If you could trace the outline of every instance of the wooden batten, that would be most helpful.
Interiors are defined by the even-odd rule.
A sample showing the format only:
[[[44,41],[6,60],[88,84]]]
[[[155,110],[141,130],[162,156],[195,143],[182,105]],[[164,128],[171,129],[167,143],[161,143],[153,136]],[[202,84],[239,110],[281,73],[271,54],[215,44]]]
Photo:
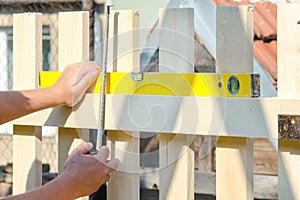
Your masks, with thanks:
[[[13,70],[13,82],[14,90],[22,90],[38,88],[38,75],[41,68],[42,54],[42,31],[41,14],[37,13],[26,13],[24,14],[15,14],[13,21],[14,28],[13,33],[14,48],[13,63],[14,63]],[[14,132],[13,139],[13,161],[14,165],[13,170],[13,194],[23,193],[29,190],[39,186],[42,184],[42,161],[41,157],[42,143],[42,139],[41,126],[34,126],[14,125],[13,128]]]
[[[105,130],[112,130],[137,131],[170,133],[220,136],[247,137],[278,139],[277,126],[278,113],[285,114],[297,114],[300,109],[300,105],[297,99],[261,98],[250,99],[244,98],[232,98],[222,97],[218,98],[202,97],[179,97],[165,96],[143,95],[125,95],[106,95],[106,113]],[[65,107],[60,107],[48,109],[34,113],[11,122],[12,124],[42,126],[56,126],[68,128],[97,128],[97,123],[99,100],[99,95],[93,94],[87,94],[82,102],[80,106],[76,106],[73,111]],[[151,114],[158,117],[153,119],[152,124],[138,125],[145,120],[149,120],[147,107],[157,108],[151,110]],[[95,111],[88,119],[86,115],[90,113],[90,109]],[[133,117],[139,123],[135,123],[130,119]],[[165,109],[156,109],[160,107]],[[120,110],[127,112],[119,112]],[[169,118],[165,118],[166,114]]]

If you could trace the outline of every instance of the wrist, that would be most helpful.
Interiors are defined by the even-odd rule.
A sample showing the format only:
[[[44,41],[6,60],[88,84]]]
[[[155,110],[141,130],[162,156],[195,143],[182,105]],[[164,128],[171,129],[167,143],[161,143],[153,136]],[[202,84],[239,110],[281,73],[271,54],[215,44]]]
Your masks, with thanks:
[[[75,187],[74,186],[74,182],[64,173],[60,175],[54,180],[57,182],[53,184],[57,187],[57,190],[56,190],[60,195],[58,196],[62,197],[59,199],[72,200],[73,200],[79,197],[79,196]]]
[[[65,98],[64,100],[63,94],[60,90],[55,87],[55,85],[48,88],[44,88],[46,89],[47,96],[51,99],[52,105],[51,107],[54,107],[62,105],[66,105]]]

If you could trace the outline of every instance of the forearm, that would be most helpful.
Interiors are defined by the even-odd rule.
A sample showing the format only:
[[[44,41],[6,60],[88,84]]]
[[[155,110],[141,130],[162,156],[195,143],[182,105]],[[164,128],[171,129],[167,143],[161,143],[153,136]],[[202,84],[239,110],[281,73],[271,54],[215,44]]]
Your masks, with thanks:
[[[32,90],[20,91],[12,91],[0,92],[0,124],[4,123],[17,118],[31,113],[37,111],[51,107],[54,107],[60,105],[74,106],[80,101],[86,92],[92,89],[99,74],[100,68],[96,63],[92,62],[88,62],[86,63],[79,63],[68,66],[63,72],[59,79],[52,87],[48,88]]]
[[[74,200],[76,197],[76,193],[68,183],[69,182],[63,179],[65,178],[60,176],[43,186],[23,194],[18,195],[5,198],[5,200],[42,200],[40,199],[47,200]]]
[[[64,103],[55,95],[55,91],[53,91],[53,88],[45,88],[43,89],[32,90],[18,91],[10,91],[0,92],[0,124],[4,123],[17,118],[31,113],[37,111],[47,108],[57,106]]]
[[[109,154],[109,150],[107,146],[102,146],[99,150],[97,154],[93,155],[87,153],[92,149],[93,145],[91,143],[87,143],[83,142],[74,149],[65,164],[63,173],[53,180],[43,186],[23,194],[18,195],[5,198],[5,200],[73,200],[80,197],[87,196],[98,190],[100,186],[109,180],[109,173],[115,171],[118,165],[116,160],[108,160]]]

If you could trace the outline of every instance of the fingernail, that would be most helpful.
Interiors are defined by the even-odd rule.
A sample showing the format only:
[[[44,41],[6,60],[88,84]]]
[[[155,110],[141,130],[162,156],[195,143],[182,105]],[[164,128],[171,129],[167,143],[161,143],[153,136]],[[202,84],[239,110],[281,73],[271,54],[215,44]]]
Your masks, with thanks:
[[[94,70],[93,72],[92,70],[92,76],[95,77],[99,75],[99,71],[98,70]]]
[[[93,144],[90,142],[84,142],[84,144],[87,150],[88,149],[92,149],[93,148]]]

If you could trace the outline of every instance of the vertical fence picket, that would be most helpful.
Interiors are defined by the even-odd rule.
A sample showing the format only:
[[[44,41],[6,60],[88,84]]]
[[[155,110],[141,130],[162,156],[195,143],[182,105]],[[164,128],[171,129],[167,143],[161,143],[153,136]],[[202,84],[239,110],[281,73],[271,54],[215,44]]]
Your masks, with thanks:
[[[70,64],[85,61],[89,61],[89,15],[88,11],[80,11],[76,12],[63,12],[59,13],[59,30],[58,37],[59,35],[58,64],[58,70],[62,71]],[[64,165],[69,153],[81,140],[89,141],[89,133],[88,129],[66,128],[60,127],[58,131],[58,169],[60,174],[63,171]],[[82,199],[88,199],[88,197],[83,197]],[[69,108],[70,113],[72,108]]]
[[[225,7],[217,7],[216,38],[216,64],[217,62],[216,71],[218,73],[253,73],[253,6],[227,6]],[[249,138],[225,137],[219,137],[216,146],[216,195],[218,200],[231,199],[248,200],[253,199],[253,141]]]
[[[300,33],[300,15],[299,11],[300,7],[300,3],[291,3],[287,4],[279,4],[278,7],[278,80],[278,98],[295,99],[300,97],[300,50],[299,52],[300,45],[300,41],[299,37]],[[299,183],[300,173],[300,140],[281,140],[280,138],[278,145],[278,175],[279,193],[278,195],[279,199],[300,199]],[[289,113],[292,115],[300,111],[295,110],[295,113]]]
[[[160,9],[159,21],[160,25],[159,46],[159,72],[166,73],[194,73],[194,13],[192,8],[183,8],[181,9]],[[168,134],[163,133],[159,135],[160,140],[159,151],[160,181],[160,186],[159,199],[163,200],[167,199],[171,200],[175,199],[186,200],[194,199],[194,152],[189,147],[191,143],[190,135]]]
[[[107,135],[111,148],[111,158],[120,160],[121,164],[118,168],[118,171],[112,174],[111,178],[108,184],[108,199],[117,200],[123,200],[140,199],[140,186],[139,182],[140,168],[140,157],[139,159],[140,151],[140,136],[139,132],[134,132],[130,131],[126,132],[120,130],[118,131],[107,131]],[[115,10],[111,12],[109,37],[108,46],[108,71],[113,72],[139,72],[139,25],[140,15],[138,10]],[[115,112],[127,112],[124,110],[115,110]],[[113,120],[113,119],[106,118],[106,121]]]
[[[38,76],[41,69],[42,53],[42,33],[41,14],[37,13],[26,13],[24,14],[14,14],[13,45],[14,50],[13,57],[13,84],[14,90],[22,90],[38,88],[38,82],[39,84]],[[42,131],[41,127],[30,126],[14,125],[13,128],[14,132],[13,139],[13,186],[13,194],[18,194],[41,185],[42,183],[42,176],[41,172],[42,162],[41,154],[42,146]]]
[[[253,6],[248,6],[217,7],[216,73],[253,73]],[[241,137],[222,136],[217,139],[216,150],[216,193],[217,199],[230,199],[249,200],[254,198],[253,191],[253,140],[245,136]],[[159,68],[160,73],[194,73],[194,14],[191,8],[183,9],[160,9]],[[189,147],[192,137],[184,134],[161,133],[159,153],[160,159],[160,186],[159,199],[194,199],[194,153]],[[42,67],[42,15],[38,13],[14,14],[14,90],[21,90],[38,88],[39,71]],[[299,15],[300,4],[279,4],[278,9],[278,60],[279,70],[278,93],[280,98],[292,99],[299,98],[300,62],[298,35],[300,34]],[[139,132],[116,130],[107,133],[111,150],[111,159],[120,159],[121,163],[118,171],[112,175],[108,185],[108,199],[140,199],[139,169],[140,137]],[[40,126],[22,125],[14,125],[13,158],[13,193],[18,194],[41,185],[42,181],[42,157],[42,130]],[[139,71],[139,11],[134,10],[112,12],[109,48],[109,71],[116,72]],[[76,62],[87,61],[89,57],[89,12],[66,12],[59,14],[59,54],[58,59],[59,71],[63,71],[66,66]],[[279,178],[279,199],[300,199],[299,185],[300,147],[298,140],[279,140],[278,174]],[[71,149],[79,139],[89,140],[89,129],[60,127],[59,132],[59,154],[58,169],[61,174],[65,162]],[[63,110],[71,113],[73,108],[67,108]],[[106,118],[106,123],[114,119]],[[125,110],[113,110],[119,113]],[[225,105],[220,105],[221,110]]]

